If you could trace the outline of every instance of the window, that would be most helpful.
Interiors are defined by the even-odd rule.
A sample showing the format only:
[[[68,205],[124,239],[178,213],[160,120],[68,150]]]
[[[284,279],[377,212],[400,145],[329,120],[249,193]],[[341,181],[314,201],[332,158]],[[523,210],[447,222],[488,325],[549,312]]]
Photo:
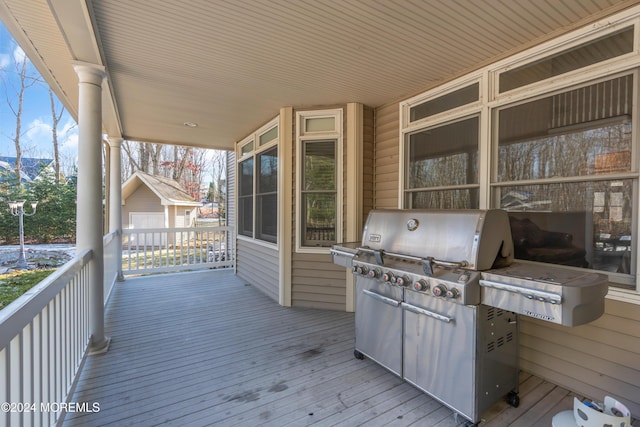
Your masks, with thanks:
[[[478,116],[463,120],[414,132],[408,135],[408,163],[405,186],[406,190],[405,208],[426,208],[455,209],[478,208]]]
[[[245,236],[253,237],[253,184],[254,170],[253,169],[254,161],[253,157],[243,161],[239,164],[238,189],[238,233]]]
[[[256,238],[275,243],[277,238],[277,198],[277,172],[278,166],[277,151],[277,147],[274,147],[256,156],[258,164],[257,169],[258,173],[257,178],[256,201]]]
[[[238,144],[240,157],[238,164],[238,200],[237,229],[239,235],[254,239],[271,243],[277,243],[278,221],[278,132],[277,119],[274,120],[242,142]],[[255,147],[254,141],[258,141],[259,147]]]
[[[403,142],[399,165],[402,173],[400,205],[408,209],[429,208],[501,208],[509,213],[516,260],[552,264],[606,273],[618,297],[632,295],[623,288],[634,290],[633,298],[640,303],[640,281],[637,252],[640,239],[640,169],[637,101],[640,97],[640,55],[635,55],[636,25],[624,15],[625,25],[607,19],[606,25],[587,27],[504,60],[401,103],[400,119]]]
[[[298,251],[302,248],[312,251],[317,250],[326,251],[328,247],[338,242],[341,236],[339,221],[341,209],[341,195],[339,183],[341,179],[341,148],[342,134],[341,127],[342,117],[341,110],[325,110],[321,111],[297,112],[298,132],[298,153],[297,183],[298,193],[297,202],[299,214],[297,240]]]
[[[516,254],[516,258],[625,274],[631,274],[631,242],[633,218],[638,215],[635,211],[633,190],[637,183],[636,174],[631,173],[633,75],[626,75],[495,110],[493,120],[498,122],[497,151],[494,190],[495,204],[509,211]]]
[[[336,194],[336,141],[331,139],[326,141],[303,141],[303,175],[302,180],[303,186],[301,191],[303,228],[302,241],[302,246],[328,246],[336,242]]]
[[[481,85],[478,78],[471,78],[445,89],[438,88],[432,95],[421,95],[402,104],[404,131],[403,164],[404,177],[402,185],[403,191],[403,207],[410,209],[466,209],[479,207],[479,157],[480,127],[479,105]]]

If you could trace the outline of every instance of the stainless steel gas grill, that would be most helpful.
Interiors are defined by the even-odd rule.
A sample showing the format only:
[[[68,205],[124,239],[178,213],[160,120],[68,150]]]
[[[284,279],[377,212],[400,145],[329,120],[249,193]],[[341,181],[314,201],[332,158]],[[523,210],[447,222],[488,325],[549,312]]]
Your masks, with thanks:
[[[603,275],[513,263],[513,245],[507,212],[499,210],[374,210],[369,214],[361,242],[334,245],[332,252],[335,264],[350,267],[355,277],[356,299],[355,327],[356,331],[354,355],[358,358],[368,357],[435,398],[473,423],[479,423],[481,412],[505,395],[512,406],[518,406],[518,313],[564,324],[583,323],[601,315],[607,283]]]

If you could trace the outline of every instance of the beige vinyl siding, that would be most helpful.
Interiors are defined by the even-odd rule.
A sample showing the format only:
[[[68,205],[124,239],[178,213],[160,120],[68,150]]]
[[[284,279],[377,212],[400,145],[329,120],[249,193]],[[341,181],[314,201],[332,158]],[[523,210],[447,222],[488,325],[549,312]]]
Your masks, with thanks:
[[[374,149],[375,127],[375,111],[371,108],[364,106],[363,111],[363,195],[362,199],[363,203],[362,210],[363,217],[362,224],[366,224],[366,219],[369,212],[374,207],[374,181],[373,177],[374,165]]]
[[[373,193],[373,208],[398,208],[399,193],[399,154],[400,150],[399,131],[399,103],[389,105],[378,108],[375,113],[375,139],[373,163],[375,178]]]
[[[240,239],[237,239],[237,256],[236,260],[237,270],[237,275],[245,280],[249,284],[254,286],[276,302],[279,300],[279,292],[278,249]]]
[[[133,212],[153,212],[164,213],[164,206],[161,205],[159,197],[150,189],[145,185],[140,185],[124,202],[122,216],[123,228],[129,228],[129,214]]]
[[[600,401],[608,394],[624,402],[634,415],[640,414],[640,312],[638,306],[614,300],[606,300],[605,313],[601,318],[589,324],[572,328],[568,328],[526,317],[520,315],[520,363],[521,369],[581,394]]]
[[[345,273],[344,267],[334,265],[329,254],[316,254],[294,253],[292,261],[293,270],[292,275],[292,306],[333,310],[346,311],[346,296]]]

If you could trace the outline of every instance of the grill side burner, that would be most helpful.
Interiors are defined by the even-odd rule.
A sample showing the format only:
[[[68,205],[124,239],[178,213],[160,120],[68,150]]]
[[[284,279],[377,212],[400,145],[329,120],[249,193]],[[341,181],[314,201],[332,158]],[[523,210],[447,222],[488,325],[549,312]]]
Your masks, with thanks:
[[[542,320],[567,326],[577,326],[596,320],[604,313],[604,298],[608,291],[607,278],[604,274],[568,270],[557,267],[515,263],[508,267],[482,272],[482,279],[479,283],[482,288],[481,303],[512,311]]]
[[[503,210],[373,210],[369,214],[361,242],[334,245],[332,252],[334,263],[351,268],[355,277],[356,333],[354,354],[360,359],[365,355],[475,423],[479,422],[481,413],[505,394],[509,404],[518,406],[518,313],[570,325],[584,323],[600,315],[606,292],[606,277],[593,273],[586,273],[528,265],[524,270],[520,263],[513,263],[513,245],[508,215]]]

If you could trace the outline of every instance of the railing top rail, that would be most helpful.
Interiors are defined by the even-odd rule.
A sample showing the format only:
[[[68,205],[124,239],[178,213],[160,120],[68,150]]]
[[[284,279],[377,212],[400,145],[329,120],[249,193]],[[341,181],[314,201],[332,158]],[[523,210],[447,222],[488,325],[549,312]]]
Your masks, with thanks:
[[[30,289],[25,293],[0,311],[0,349],[4,348],[26,325],[30,323],[33,319],[68,283],[79,270],[91,260],[93,252],[90,250],[85,250],[77,255],[70,261],[39,283]]]
[[[181,232],[196,231],[200,232],[211,231],[230,231],[234,228],[231,226],[204,226],[202,227],[184,227],[164,228],[166,227],[158,228],[142,228],[124,229],[122,230],[123,234],[127,234],[147,232],[156,232],[160,233],[173,232]]]
[[[103,244],[106,245],[115,239],[120,233],[117,229],[116,231],[113,231],[103,236]]]

